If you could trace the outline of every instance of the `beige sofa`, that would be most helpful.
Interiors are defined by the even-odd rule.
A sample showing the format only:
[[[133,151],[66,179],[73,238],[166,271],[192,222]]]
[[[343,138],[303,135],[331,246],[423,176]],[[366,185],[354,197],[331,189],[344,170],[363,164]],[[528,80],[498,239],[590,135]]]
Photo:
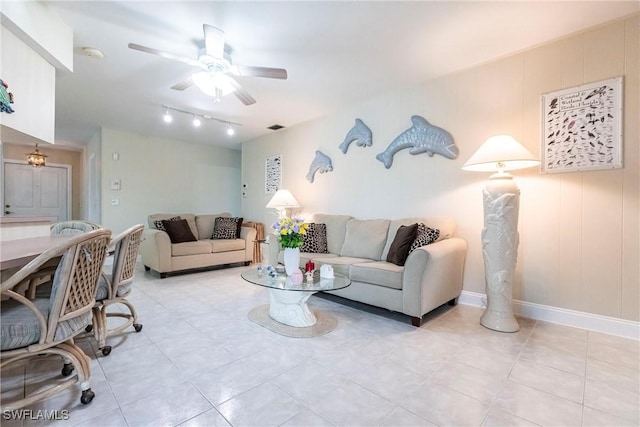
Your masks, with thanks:
[[[447,302],[454,306],[462,290],[464,264],[467,248],[467,241],[454,236],[455,222],[450,218],[408,218],[396,220],[357,220],[350,216],[317,214],[307,221],[326,224],[328,253],[301,253],[301,268],[310,259],[318,269],[324,264],[332,265],[335,273],[349,277],[353,283],[348,287],[331,293],[345,298],[409,315],[414,326],[421,326],[423,315]],[[435,243],[420,247],[409,254],[404,267],[385,261],[399,226],[422,223],[441,232]],[[275,234],[269,237],[270,259],[283,262],[283,253],[280,249]]]
[[[146,271],[153,270],[159,273],[161,278],[165,278],[170,273],[237,263],[249,264],[253,258],[254,242],[256,238],[256,229],[249,227],[242,227],[239,239],[211,239],[216,217],[230,217],[229,212],[213,215],[175,214],[155,214],[148,217],[149,228],[144,231],[141,247],[142,261]],[[156,228],[155,221],[169,219],[177,216],[186,220],[197,241],[172,244],[168,234]]]

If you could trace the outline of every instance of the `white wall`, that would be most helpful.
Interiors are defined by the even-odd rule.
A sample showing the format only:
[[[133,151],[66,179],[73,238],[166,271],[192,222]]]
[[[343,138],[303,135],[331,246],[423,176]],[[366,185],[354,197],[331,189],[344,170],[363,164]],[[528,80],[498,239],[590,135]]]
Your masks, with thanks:
[[[103,127],[101,138],[101,160],[102,224],[116,234],[137,223],[147,224],[148,215],[154,213],[188,213],[203,214],[227,211],[237,216],[240,211],[240,151],[224,149],[181,141],[150,137]],[[115,191],[109,188],[112,179],[121,179],[121,190]],[[119,206],[111,206],[112,199],[119,199]],[[113,160],[113,153],[119,154],[119,160]]]
[[[14,94],[13,114],[1,113],[0,122],[2,126],[2,142],[20,142],[29,141],[31,137],[36,138],[32,141],[54,143],[55,105],[55,68],[9,30],[2,26],[0,30],[1,47],[0,62],[1,77],[9,86],[8,91]]]
[[[264,194],[264,157],[276,154],[283,155],[283,187],[291,190],[307,212],[349,214],[359,218],[398,218],[410,216],[452,215],[458,223],[457,234],[469,242],[464,285],[464,290],[484,293],[484,275],[480,241],[483,220],[481,191],[486,175],[461,170],[462,165],[490,135],[510,133],[534,153],[540,150],[540,95],[547,92],[624,74],[624,169],[544,175],[534,168],[514,173],[522,192],[519,229],[521,238],[514,299],[637,321],[640,317],[640,231],[639,172],[640,158],[638,122],[639,112],[639,22],[637,14],[632,17],[459,73],[428,82],[421,87],[395,91],[343,109],[329,116],[242,144],[242,182],[248,184],[248,194],[242,204],[242,215],[270,224],[274,218],[264,207],[271,196]],[[406,149],[397,153],[389,171],[375,157],[400,133],[411,126],[410,117],[414,113],[451,132],[460,150],[459,158],[451,160],[438,156],[410,155]],[[373,131],[373,146],[366,148],[351,145],[346,155],[337,148],[356,119],[361,118]],[[334,169],[332,173],[318,174],[313,185],[304,179],[317,148],[331,157]]]

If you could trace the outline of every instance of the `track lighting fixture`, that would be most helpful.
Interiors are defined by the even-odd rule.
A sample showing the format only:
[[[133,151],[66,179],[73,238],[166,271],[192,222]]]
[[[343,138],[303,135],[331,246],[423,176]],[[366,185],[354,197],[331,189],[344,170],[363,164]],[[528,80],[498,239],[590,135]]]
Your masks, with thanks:
[[[177,112],[190,115],[192,118],[192,125],[197,128],[201,126],[204,119],[216,121],[222,123],[227,124],[227,128],[226,131],[229,136],[233,136],[235,132],[234,126],[242,126],[242,124],[220,119],[207,115],[200,114],[172,107],[166,105],[162,105],[163,110],[164,108],[163,121],[166,123],[170,123],[174,120],[170,112]]]

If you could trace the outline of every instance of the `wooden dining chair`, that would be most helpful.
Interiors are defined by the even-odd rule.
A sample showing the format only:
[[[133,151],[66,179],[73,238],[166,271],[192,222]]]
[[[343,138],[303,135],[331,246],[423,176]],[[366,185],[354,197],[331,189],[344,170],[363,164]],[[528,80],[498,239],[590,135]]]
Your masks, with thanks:
[[[50,226],[50,233],[53,235],[74,235],[84,233],[102,228],[100,225],[92,222],[81,220],[73,220],[55,223]],[[31,275],[26,292],[27,297],[30,299],[36,298],[37,289],[43,285],[46,285],[40,295],[49,295],[51,283],[51,277],[56,268],[41,268],[40,270]]]
[[[143,325],[138,323],[136,310],[131,302],[125,299],[131,292],[135,271],[135,266],[144,228],[142,223],[131,227],[112,239],[109,247],[114,249],[111,274],[102,274],[98,286],[96,297],[96,303],[93,309],[93,325],[87,328],[88,333],[93,329],[99,348],[106,357],[112,350],[111,346],[106,345],[106,337],[120,333],[132,325],[137,333],[142,329]],[[108,317],[118,317],[128,319],[123,323],[112,329],[108,329]],[[127,307],[129,312],[107,312],[108,307],[116,304],[121,304]]]
[[[18,363],[53,355],[61,356],[64,362],[61,375],[70,377],[46,388],[12,402],[2,402],[2,410],[18,409],[51,396],[78,382],[82,391],[81,402],[86,404],[92,401],[95,395],[90,386],[90,359],[74,342],[74,337],[85,330],[91,319],[97,287],[111,234],[108,229],[100,229],[76,236],[67,241],[44,252],[1,283],[1,294],[4,300],[0,302],[0,373]],[[61,258],[53,276],[53,285],[49,297],[30,300],[13,289],[42,267],[55,258]]]

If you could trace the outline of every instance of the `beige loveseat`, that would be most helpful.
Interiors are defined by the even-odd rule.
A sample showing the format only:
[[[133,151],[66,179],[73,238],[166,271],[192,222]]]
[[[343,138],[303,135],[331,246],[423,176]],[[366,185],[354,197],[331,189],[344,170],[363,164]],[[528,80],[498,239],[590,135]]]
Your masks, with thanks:
[[[349,277],[353,283],[348,287],[331,293],[345,298],[409,315],[414,326],[421,326],[423,315],[447,302],[454,305],[462,291],[464,263],[467,249],[467,241],[454,236],[455,222],[450,218],[408,218],[396,220],[358,220],[350,216],[338,215],[316,214],[306,222],[326,224],[327,244],[328,253],[301,253],[301,268],[309,259],[319,268],[324,264],[332,265],[335,273]],[[403,267],[386,261],[388,252],[400,226],[422,223],[441,232],[435,243],[420,247],[409,254]],[[283,254],[279,247],[276,236],[272,234],[269,238],[270,259],[283,261]]]
[[[254,242],[256,238],[256,229],[249,227],[241,227],[240,238],[232,239],[211,239],[216,217],[232,217],[228,212],[214,215],[174,214],[155,214],[148,217],[149,228],[145,229],[141,245],[142,261],[146,270],[153,270],[159,273],[161,278],[167,277],[168,273],[238,263],[249,264],[253,258]],[[193,234],[199,240],[172,244],[168,234],[164,231],[158,230],[155,221],[166,220],[177,216],[186,220]]]

